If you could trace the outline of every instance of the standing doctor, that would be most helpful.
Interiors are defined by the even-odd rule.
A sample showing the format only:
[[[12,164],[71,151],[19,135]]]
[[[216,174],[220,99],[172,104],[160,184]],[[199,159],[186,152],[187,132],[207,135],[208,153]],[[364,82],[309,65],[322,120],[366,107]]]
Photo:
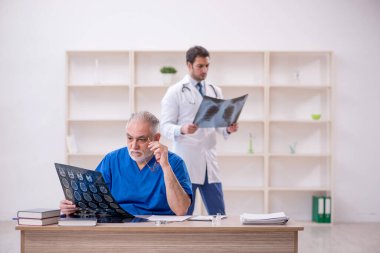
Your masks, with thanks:
[[[223,98],[222,92],[220,88],[205,82],[210,63],[210,56],[208,50],[200,46],[195,46],[186,51],[186,62],[188,70],[188,74],[179,82],[170,87],[167,91],[161,102],[161,133],[167,138],[173,141],[174,152],[183,158],[189,171],[193,192],[193,198],[192,203],[188,210],[188,214],[192,214],[194,209],[195,197],[195,191],[199,188],[205,206],[209,215],[214,215],[218,213],[225,214],[225,209],[220,172],[216,157],[216,133],[222,134],[226,140],[230,134],[237,131],[239,125],[233,124],[226,128],[198,128],[198,126],[192,123],[200,105],[204,95],[211,97]]]

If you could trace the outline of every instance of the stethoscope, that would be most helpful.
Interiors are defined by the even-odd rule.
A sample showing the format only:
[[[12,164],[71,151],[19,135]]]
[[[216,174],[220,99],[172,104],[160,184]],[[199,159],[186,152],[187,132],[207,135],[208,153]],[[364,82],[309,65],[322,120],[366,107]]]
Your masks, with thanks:
[[[196,97],[190,88],[189,85],[192,85],[189,83],[185,83],[181,85],[183,86],[182,87],[181,92],[184,93],[185,96],[187,101],[190,103],[188,104],[195,104],[196,102]],[[218,95],[214,86],[210,84],[208,84],[213,90],[216,98],[218,98]],[[188,91],[186,96],[185,90],[189,90]],[[205,90],[206,92],[206,88],[205,86]],[[190,92],[190,96],[189,94]]]

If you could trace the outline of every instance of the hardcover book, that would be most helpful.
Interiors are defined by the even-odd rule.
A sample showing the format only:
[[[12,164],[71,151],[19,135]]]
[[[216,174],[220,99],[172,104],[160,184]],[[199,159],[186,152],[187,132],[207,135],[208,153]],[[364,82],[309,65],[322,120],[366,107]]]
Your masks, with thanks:
[[[41,226],[53,224],[57,224],[59,219],[59,216],[55,216],[57,217],[52,217],[43,219],[39,219],[25,218],[18,218],[18,224],[21,225],[30,225]]]
[[[19,219],[20,218],[26,218],[39,219],[43,219],[51,217],[55,217],[60,215],[60,209],[56,209],[40,208],[36,208],[34,209],[33,209],[18,211],[17,215]]]

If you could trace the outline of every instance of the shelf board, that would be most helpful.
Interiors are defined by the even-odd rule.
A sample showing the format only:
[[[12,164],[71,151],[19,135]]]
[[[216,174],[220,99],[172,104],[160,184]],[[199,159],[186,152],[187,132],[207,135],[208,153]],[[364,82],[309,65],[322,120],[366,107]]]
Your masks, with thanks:
[[[282,124],[294,124],[292,123],[299,124],[327,124],[332,122],[329,120],[313,120],[309,119],[311,120],[269,120],[269,123]]]
[[[127,121],[127,119],[68,119],[68,122],[73,123],[126,123]]]
[[[264,188],[260,187],[230,187],[226,186],[228,187],[223,187],[223,191],[264,191]]]
[[[79,56],[83,55],[86,56],[91,55],[89,56],[98,55],[118,55],[122,54],[129,55],[130,51],[116,51],[118,50],[113,51],[111,50],[103,51],[79,50],[75,50],[71,51],[67,51],[67,54],[70,56]]]
[[[311,187],[301,187],[297,188],[291,187],[269,187],[268,190],[271,191],[290,191],[307,192],[316,192],[314,191],[323,192],[328,192],[332,190],[329,188]]]
[[[331,227],[332,225],[332,223],[319,223],[308,220],[307,221],[305,220],[296,220],[297,224],[302,225],[300,226],[311,227]]]
[[[255,88],[260,89],[264,88],[264,85],[255,84],[249,85],[251,84],[235,84],[237,85],[231,84],[221,84],[223,85],[218,85],[218,87],[225,88]],[[172,85],[154,84],[143,84],[145,85],[139,84],[135,84],[134,87],[137,88],[167,88],[171,86]]]
[[[150,84],[142,85],[136,84],[135,83],[134,88],[164,88],[166,89],[170,87],[171,85],[155,84]]]
[[[217,86],[221,88],[250,88],[263,89],[265,86],[261,84],[218,84]]]
[[[304,158],[313,157],[317,158],[320,157],[330,157],[330,154],[327,153],[315,154],[297,153],[295,154],[285,153],[270,153],[269,156],[272,157],[292,157],[296,158],[296,157],[300,158],[300,157]]]
[[[312,55],[310,56],[317,55],[315,56],[324,55],[328,55],[332,54],[332,51],[271,51],[269,52],[271,56],[281,55],[300,56],[304,56]]]
[[[106,153],[67,153],[67,156],[74,157],[97,157],[102,156],[102,157],[106,155]]]
[[[305,85],[307,84],[301,85],[288,84],[286,85],[269,85],[269,88],[280,89],[310,89],[314,90],[323,89],[329,89],[332,87],[329,85]]]
[[[129,88],[129,84],[68,84],[67,87],[70,88]]]
[[[243,119],[239,119],[238,122],[239,123],[259,123],[264,124],[265,121],[264,120],[256,119],[247,119],[241,118]]]
[[[253,154],[247,153],[239,153],[235,152],[237,153],[231,152],[218,152],[218,157],[264,157],[264,154],[262,153],[251,153]]]

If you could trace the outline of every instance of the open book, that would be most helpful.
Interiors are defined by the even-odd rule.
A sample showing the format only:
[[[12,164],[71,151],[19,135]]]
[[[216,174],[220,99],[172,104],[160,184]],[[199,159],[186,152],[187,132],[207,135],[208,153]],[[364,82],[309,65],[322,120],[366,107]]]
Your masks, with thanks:
[[[277,212],[279,213],[259,214],[255,214],[243,213],[240,217],[241,223],[247,225],[251,224],[252,225],[281,225],[286,224],[289,218],[286,216],[284,212]]]

